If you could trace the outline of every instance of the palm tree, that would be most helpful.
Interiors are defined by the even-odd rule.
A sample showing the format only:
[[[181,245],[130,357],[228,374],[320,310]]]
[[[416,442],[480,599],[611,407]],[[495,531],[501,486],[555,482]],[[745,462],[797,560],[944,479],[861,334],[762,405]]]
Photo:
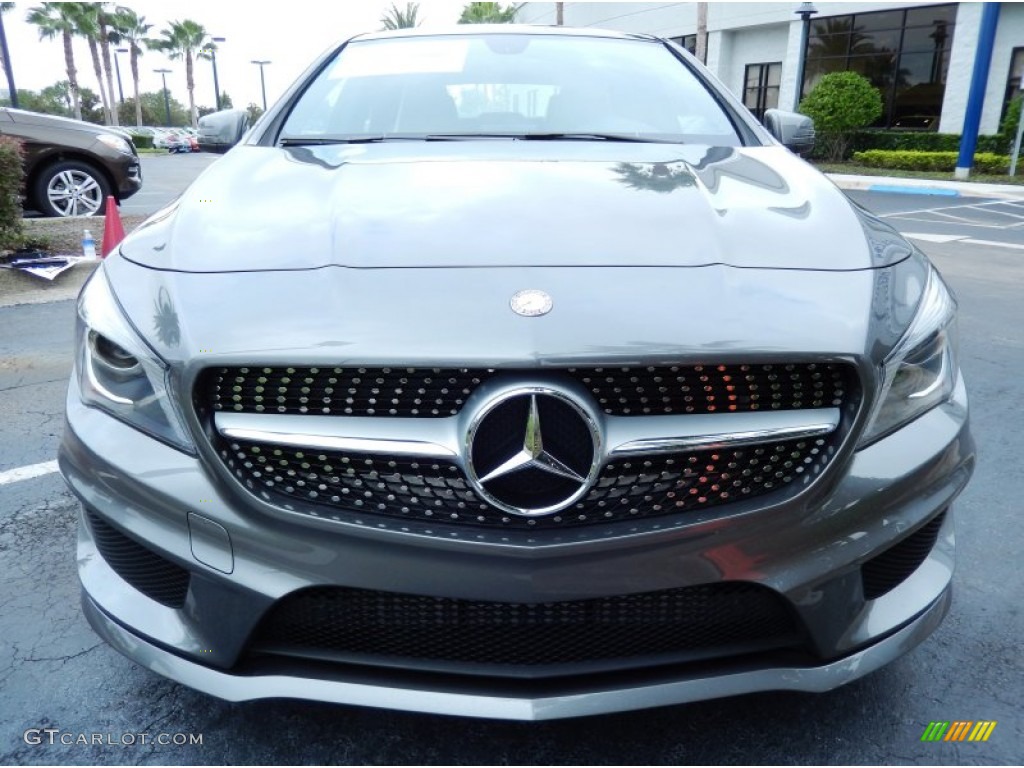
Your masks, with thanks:
[[[458,23],[463,24],[493,24],[512,23],[515,19],[516,14],[523,4],[510,4],[504,8],[499,2],[471,2],[464,7]]]
[[[187,19],[182,21],[172,21],[168,28],[161,31],[162,38],[157,46],[172,59],[184,59],[186,64],[186,76],[190,107],[190,114],[193,127],[198,127],[198,116],[194,96],[194,86],[193,67],[195,54],[212,43],[208,38],[205,28],[196,22]]]
[[[32,8],[26,16],[27,22],[38,27],[40,40],[52,40],[58,36],[62,37],[65,58],[65,62],[75,119],[82,120],[81,103],[72,43],[72,39],[77,29],[77,9],[73,3],[55,2],[44,2],[39,6]]]
[[[100,13],[98,4],[89,2],[64,3],[74,7],[72,12],[76,22],[76,33],[87,41],[95,73],[99,87],[104,116],[104,122],[108,125],[112,125],[111,102],[104,81],[99,48],[100,28]]]
[[[110,3],[101,2],[95,4],[98,29],[98,39],[109,98],[110,109],[112,120],[111,125],[119,126],[119,120],[117,99],[114,88],[113,70],[110,47],[111,43],[119,44],[121,38],[113,25],[116,11],[112,9]]]
[[[394,2],[389,10],[380,19],[384,30],[392,30],[417,27],[421,22],[418,18],[419,2],[407,2],[405,10],[400,10]]]
[[[3,66],[8,86],[9,98],[13,107],[18,108],[19,104],[17,91],[14,81],[6,35],[3,22],[3,15],[13,9],[15,4],[14,2],[0,2],[0,54],[2,54]]]
[[[143,126],[142,107],[139,90],[139,67],[138,60],[143,51],[143,46],[148,46],[153,42],[146,36],[153,25],[145,23],[145,17],[137,14],[134,10],[124,7],[118,7],[113,17],[112,27],[121,43],[128,46],[130,54],[130,62],[133,81],[135,107],[136,113],[136,125]]]

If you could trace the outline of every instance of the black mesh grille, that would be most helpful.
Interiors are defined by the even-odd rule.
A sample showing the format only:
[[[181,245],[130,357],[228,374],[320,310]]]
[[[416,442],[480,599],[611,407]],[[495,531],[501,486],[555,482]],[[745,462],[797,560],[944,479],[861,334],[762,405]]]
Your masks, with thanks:
[[[833,437],[784,441],[774,444],[726,450],[703,450],[690,453],[616,461],[604,467],[594,486],[582,500],[555,515],[527,518],[504,513],[478,498],[460,469],[448,462],[289,448],[215,437],[222,460],[247,488],[265,500],[294,511],[337,520],[348,519],[346,512],[366,513],[426,521],[537,529],[641,518],[707,508],[788,488],[794,491],[810,483],[829,463],[839,438]]]
[[[342,588],[312,588],[282,598],[263,619],[250,644],[251,650],[298,655],[354,655],[396,659],[535,667],[680,654],[707,656],[795,644],[799,637],[797,624],[785,602],[770,589],[747,583],[723,583],[637,594],[571,601],[533,604],[471,601]]]
[[[447,417],[459,412],[465,401],[481,383],[500,373],[537,375],[538,371],[497,371],[493,369],[324,367],[250,367],[213,368],[200,382],[197,392],[200,405],[234,412],[415,417]],[[610,415],[678,414],[800,409],[841,406],[848,400],[855,377],[849,366],[843,364],[781,363],[741,365],[681,365],[667,366],[543,369],[543,373],[568,375],[589,388],[601,408]]]
[[[90,510],[86,515],[98,550],[103,558],[122,579],[136,589],[157,602],[172,608],[180,608],[184,606],[190,580],[189,572],[158,555],[116,529]]]
[[[917,569],[929,555],[936,541],[946,513],[945,511],[917,531],[876,557],[866,562],[861,569],[865,599],[875,599],[887,593],[899,585]]]

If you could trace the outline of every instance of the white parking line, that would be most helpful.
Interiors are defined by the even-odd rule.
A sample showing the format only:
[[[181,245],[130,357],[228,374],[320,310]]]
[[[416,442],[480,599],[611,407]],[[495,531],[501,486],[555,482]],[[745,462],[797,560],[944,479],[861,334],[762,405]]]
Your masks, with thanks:
[[[1024,244],[1011,243],[978,239],[973,239],[970,238],[960,241],[964,243],[979,245],[1001,247],[1020,250],[1024,250]]]
[[[927,242],[940,243],[946,243],[968,239],[968,235],[954,235],[926,233],[914,233],[902,232],[901,234],[905,237]]]
[[[972,204],[960,204],[907,211],[898,211],[880,215],[879,218],[887,218],[918,214],[929,213],[966,208],[985,207],[1002,204],[1008,202],[1004,200],[993,200],[982,203]]]
[[[58,464],[56,460],[15,468],[0,473],[0,486],[45,475],[53,473],[58,471]]]

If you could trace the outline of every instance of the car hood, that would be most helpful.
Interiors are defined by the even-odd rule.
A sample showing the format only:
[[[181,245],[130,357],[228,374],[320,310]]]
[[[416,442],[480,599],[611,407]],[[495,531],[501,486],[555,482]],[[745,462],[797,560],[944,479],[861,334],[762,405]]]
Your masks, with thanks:
[[[79,132],[96,135],[105,134],[115,135],[122,138],[130,136],[127,131],[107,127],[59,116],[38,113],[22,110],[8,109],[7,113],[13,122],[22,125],[46,126],[46,127]]]
[[[911,249],[896,233],[853,205],[831,182],[783,147],[741,148],[590,142],[493,141],[418,142],[278,148],[240,145],[210,167],[173,205],[155,215],[124,243],[121,254],[142,266],[190,272],[222,272],[314,269],[333,265],[357,268],[611,266],[690,267],[713,265],[785,269],[852,270],[890,265],[910,255]]]

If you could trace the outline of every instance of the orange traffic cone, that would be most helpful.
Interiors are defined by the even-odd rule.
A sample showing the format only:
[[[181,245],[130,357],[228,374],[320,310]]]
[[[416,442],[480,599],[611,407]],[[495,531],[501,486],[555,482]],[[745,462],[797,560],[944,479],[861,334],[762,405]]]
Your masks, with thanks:
[[[102,258],[108,256],[125,238],[124,228],[120,217],[116,200],[113,196],[108,196],[105,209],[105,218],[102,245]]]

